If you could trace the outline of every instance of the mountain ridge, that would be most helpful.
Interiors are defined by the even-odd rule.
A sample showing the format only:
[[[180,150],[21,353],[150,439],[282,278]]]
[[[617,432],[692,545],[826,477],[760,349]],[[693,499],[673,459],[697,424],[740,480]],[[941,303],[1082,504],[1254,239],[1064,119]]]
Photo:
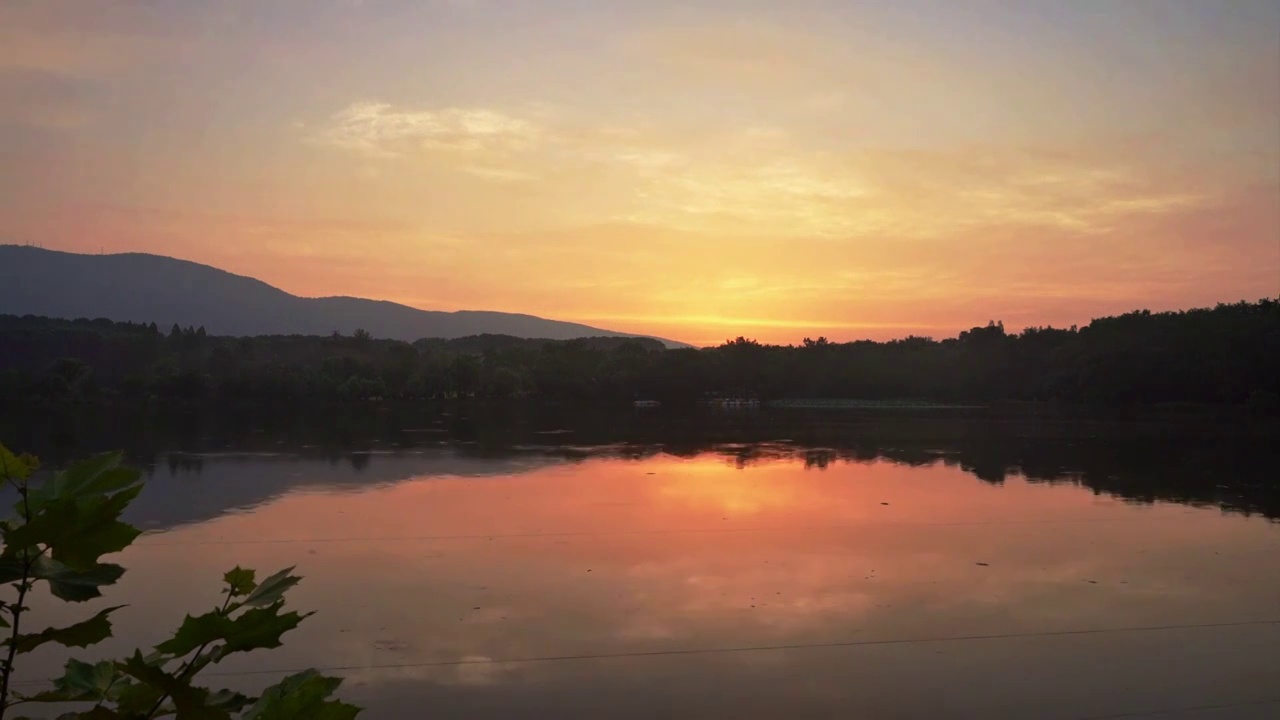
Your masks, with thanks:
[[[291,294],[262,280],[193,261],[148,253],[81,254],[21,245],[0,245],[0,313],[73,319],[102,317],[116,321],[155,322],[161,326],[204,326],[210,334],[247,336],[288,334],[326,335],[336,331],[348,334],[362,328],[375,337],[411,341],[427,338],[449,339],[481,334],[501,334],[524,338],[563,340],[584,337],[644,337],[658,340],[668,347],[689,347],[677,341],[544,318],[530,314],[483,310],[435,311],[416,308],[392,301],[344,296],[304,297]]]

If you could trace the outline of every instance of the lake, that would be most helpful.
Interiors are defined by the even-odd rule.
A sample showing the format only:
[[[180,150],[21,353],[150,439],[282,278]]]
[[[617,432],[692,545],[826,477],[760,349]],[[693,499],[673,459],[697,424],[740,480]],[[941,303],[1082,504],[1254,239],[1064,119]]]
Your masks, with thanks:
[[[290,596],[290,607],[318,611],[277,648],[218,665],[206,683],[255,689],[311,665],[346,678],[341,694],[376,718],[1038,718],[1060,720],[1144,717],[1195,720],[1280,717],[1280,505],[1274,436],[1214,419],[999,417],[974,411],[949,414],[750,413],[475,416],[440,412],[327,412],[266,418],[240,415],[114,420],[110,413],[4,428],[49,459],[122,446],[150,477],[130,519],[148,532],[117,559],[129,572],[99,605],[127,603],[103,652],[116,654],[166,638],[184,614],[213,606],[222,573],[238,564],[266,573],[295,564],[305,580]],[[51,676],[65,658],[42,648],[23,669],[20,684]],[[80,618],[100,605],[41,608],[31,626]]]

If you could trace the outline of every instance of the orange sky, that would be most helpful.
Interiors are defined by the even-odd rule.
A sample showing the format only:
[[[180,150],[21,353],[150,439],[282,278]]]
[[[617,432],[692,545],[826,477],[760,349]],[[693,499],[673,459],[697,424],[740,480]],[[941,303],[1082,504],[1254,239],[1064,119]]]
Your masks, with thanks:
[[[11,0],[0,8],[0,240],[77,251],[146,251],[190,259],[257,277],[300,295],[355,295],[393,300],[428,309],[510,310],[708,344],[741,334],[779,343],[819,335],[840,339],[918,334],[945,336],[995,317],[1008,325],[1067,324],[1139,307],[1173,308],[1280,295],[1280,2],[1153,0],[1057,2],[674,2],[299,0],[165,4]]]

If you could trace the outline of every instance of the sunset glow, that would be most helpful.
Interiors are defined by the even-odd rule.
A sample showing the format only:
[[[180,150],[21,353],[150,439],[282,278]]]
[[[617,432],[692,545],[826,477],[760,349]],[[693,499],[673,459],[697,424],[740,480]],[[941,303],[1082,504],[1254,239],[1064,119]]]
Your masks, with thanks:
[[[739,335],[784,343],[822,334],[834,339],[945,336],[994,318],[1011,326],[1075,323],[1136,308],[1169,309],[1280,295],[1280,4],[1270,0],[1139,0],[907,2],[601,2],[496,0],[138,3],[13,0],[0,10],[0,241],[84,252],[151,252],[211,264],[307,296],[349,295],[391,300],[426,309],[484,309],[526,313],[704,344]]]

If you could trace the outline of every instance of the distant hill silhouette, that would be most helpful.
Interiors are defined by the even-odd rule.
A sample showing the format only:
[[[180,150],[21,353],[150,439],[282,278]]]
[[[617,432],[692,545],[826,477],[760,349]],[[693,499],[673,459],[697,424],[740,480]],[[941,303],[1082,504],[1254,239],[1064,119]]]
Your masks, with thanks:
[[[0,313],[68,318],[105,318],[117,321],[152,322],[165,329],[173,325],[202,326],[213,335],[326,335],[336,330],[347,335],[361,327],[374,337],[412,341],[423,338],[455,338],[483,334],[508,335],[523,338],[568,339],[583,337],[628,337],[633,335],[522,314],[482,311],[426,311],[391,302],[348,297],[305,298],[292,295],[258,280],[197,263],[156,255],[133,253],[102,255],[75,254],[26,246],[0,245]],[[658,338],[670,347],[685,347],[680,343]]]

